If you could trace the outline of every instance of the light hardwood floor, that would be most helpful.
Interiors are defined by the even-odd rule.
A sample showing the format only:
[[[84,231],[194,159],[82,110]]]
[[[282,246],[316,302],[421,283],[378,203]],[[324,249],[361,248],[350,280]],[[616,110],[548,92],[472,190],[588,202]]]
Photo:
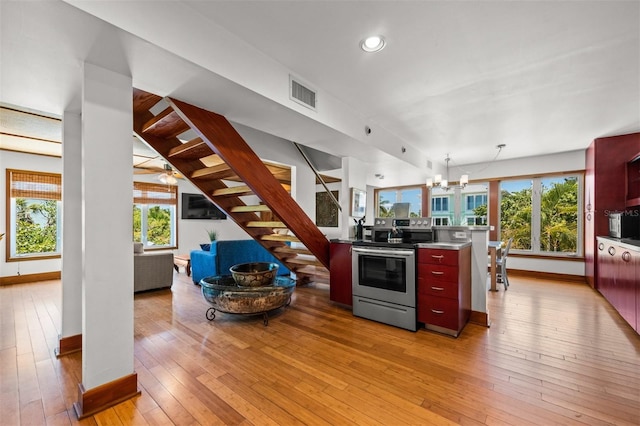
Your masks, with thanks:
[[[349,311],[328,301],[328,286],[315,285],[296,289],[291,305],[272,314],[266,328],[260,317],[220,315],[211,323],[204,318],[208,304],[184,273],[175,274],[173,289],[135,295],[135,366],[142,395],[78,423],[72,408],[81,374],[81,353],[56,359],[53,354],[60,328],[60,281],[53,281],[0,287],[0,368],[1,380],[0,425],[70,424],[236,424],[249,425],[332,424],[336,425],[473,424],[549,425],[554,424],[631,425],[640,423],[640,338],[599,294],[585,285],[512,277],[509,290],[488,294],[492,324],[490,328],[469,324],[457,339],[422,330],[415,333],[354,317]]]

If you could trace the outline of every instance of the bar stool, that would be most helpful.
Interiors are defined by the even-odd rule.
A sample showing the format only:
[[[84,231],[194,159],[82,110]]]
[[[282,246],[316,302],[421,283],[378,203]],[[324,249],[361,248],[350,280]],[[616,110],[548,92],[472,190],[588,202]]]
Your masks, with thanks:
[[[510,238],[507,243],[505,249],[504,249],[500,258],[496,259],[496,267],[497,271],[496,275],[497,281],[504,285],[505,290],[507,290],[509,283],[507,273],[507,269],[506,265],[507,259],[512,242],[514,238]]]

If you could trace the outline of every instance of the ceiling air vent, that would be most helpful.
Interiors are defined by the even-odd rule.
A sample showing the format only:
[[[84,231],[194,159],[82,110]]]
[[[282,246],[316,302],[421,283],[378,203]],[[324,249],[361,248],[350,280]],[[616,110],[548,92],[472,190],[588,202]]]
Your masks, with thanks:
[[[295,79],[290,75],[290,99],[315,111],[316,109],[316,103],[317,99],[315,91],[307,87]]]

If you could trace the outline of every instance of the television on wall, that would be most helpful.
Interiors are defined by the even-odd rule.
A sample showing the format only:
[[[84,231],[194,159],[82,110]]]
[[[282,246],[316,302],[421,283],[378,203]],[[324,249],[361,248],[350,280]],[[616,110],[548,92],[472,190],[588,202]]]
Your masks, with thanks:
[[[203,194],[182,193],[182,219],[215,219],[219,220],[227,218],[226,214],[218,208],[208,199]]]

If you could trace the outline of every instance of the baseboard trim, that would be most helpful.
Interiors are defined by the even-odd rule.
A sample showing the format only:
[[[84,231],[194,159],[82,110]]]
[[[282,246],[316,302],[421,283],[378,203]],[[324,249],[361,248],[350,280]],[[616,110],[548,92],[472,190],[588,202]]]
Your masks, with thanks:
[[[57,280],[61,279],[61,271],[51,271],[53,272],[48,272],[32,274],[20,275],[12,276],[0,277],[0,286],[6,285],[19,284],[42,281]]]
[[[59,343],[58,347],[54,351],[56,357],[64,356],[72,353],[77,352],[82,350],[82,334],[75,335],[64,337],[59,337]]]
[[[508,268],[508,276],[514,276],[530,278],[546,279],[551,280],[556,280],[566,282],[574,282],[583,284],[587,283],[587,279],[585,276],[577,275],[554,273],[537,271],[525,270],[514,269]]]
[[[487,327],[490,327],[489,317],[488,313],[476,311],[471,311],[469,322],[475,324]]]
[[[85,391],[82,382],[78,386],[79,390],[78,401],[73,404],[74,410],[79,420],[85,418],[141,394],[137,386],[137,372]]]

